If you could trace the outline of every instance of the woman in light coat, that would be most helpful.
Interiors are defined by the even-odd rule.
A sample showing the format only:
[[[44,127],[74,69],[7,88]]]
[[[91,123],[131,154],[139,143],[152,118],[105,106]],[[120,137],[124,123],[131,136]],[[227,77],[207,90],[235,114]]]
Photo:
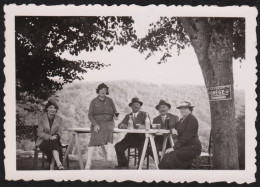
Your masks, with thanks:
[[[63,170],[64,168],[61,163],[62,159],[62,152],[60,140],[61,136],[61,129],[62,119],[58,116],[56,115],[57,111],[59,108],[56,102],[52,100],[49,100],[46,105],[45,107],[45,111],[46,113],[39,119],[38,130],[37,134],[38,138],[36,142],[36,146],[39,146],[40,150],[46,155],[48,160],[50,164],[50,170],[54,170],[55,164],[59,170]]]

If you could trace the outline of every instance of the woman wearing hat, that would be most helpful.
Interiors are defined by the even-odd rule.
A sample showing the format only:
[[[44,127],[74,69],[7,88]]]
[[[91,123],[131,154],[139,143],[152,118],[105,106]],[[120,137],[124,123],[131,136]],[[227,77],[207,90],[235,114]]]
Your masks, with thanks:
[[[91,159],[93,151],[94,146],[101,146],[102,150],[105,155],[106,162],[109,166],[110,165],[107,159],[107,154],[104,146],[108,143],[113,143],[113,130],[115,126],[114,122],[114,118],[117,119],[116,113],[118,115],[115,105],[112,99],[106,96],[109,94],[109,88],[106,84],[102,83],[103,84],[100,84],[96,90],[96,92],[98,96],[92,100],[90,104],[88,116],[91,123],[91,136],[88,149],[88,155],[87,162],[85,168],[86,169],[90,169],[91,165]]]
[[[56,115],[57,111],[59,108],[55,101],[51,100],[49,100],[45,106],[45,110],[46,114],[45,114],[39,119],[38,130],[38,138],[36,142],[36,146],[39,146],[40,150],[46,155],[48,160],[50,164],[50,170],[53,170],[56,164],[59,170],[63,170],[64,168],[61,163],[62,159],[62,152],[60,140],[61,134],[61,129],[62,119],[58,116]]]
[[[198,155],[200,155],[201,151],[201,145],[200,141],[198,137],[198,121],[194,115],[192,113],[194,105],[193,107],[190,102],[183,101],[181,105],[177,107],[179,109],[182,116],[182,119],[176,124],[175,129],[176,129],[178,134],[177,137],[177,141],[174,145],[174,149],[168,149],[166,154],[164,156],[159,164],[159,168],[162,169],[189,169],[191,165],[192,160]]]

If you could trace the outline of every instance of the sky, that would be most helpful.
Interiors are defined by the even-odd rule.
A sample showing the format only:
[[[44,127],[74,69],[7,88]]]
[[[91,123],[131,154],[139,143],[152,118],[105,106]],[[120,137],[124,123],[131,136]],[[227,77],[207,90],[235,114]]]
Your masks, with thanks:
[[[77,56],[72,56],[65,52],[61,57],[73,60],[98,61],[101,63],[110,64],[112,65],[100,70],[90,70],[85,74],[83,76],[85,81],[101,81],[103,82],[115,80],[136,80],[144,82],[149,82],[163,84],[161,83],[184,85],[205,85],[201,70],[195,53],[193,47],[186,47],[179,56],[175,53],[170,57],[166,63],[158,64],[157,63],[162,56],[162,53],[158,53],[145,60],[146,55],[141,53],[134,49],[129,45],[123,46],[116,46],[111,52],[98,50],[91,52],[82,52]],[[132,18],[135,20],[134,27],[136,30],[137,37],[142,37],[147,33],[150,23],[160,19],[157,17],[153,17],[150,15],[146,17],[141,17],[137,15]],[[240,62],[236,61],[234,63],[234,88],[245,88],[246,83],[244,78],[246,74],[244,66]]]

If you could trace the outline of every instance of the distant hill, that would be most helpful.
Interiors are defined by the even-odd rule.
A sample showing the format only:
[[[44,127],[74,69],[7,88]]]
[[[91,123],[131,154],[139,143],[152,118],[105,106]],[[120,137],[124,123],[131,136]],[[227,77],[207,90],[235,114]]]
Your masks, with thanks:
[[[117,109],[120,113],[119,119],[116,123],[116,125],[122,120],[125,115],[131,111],[130,107],[127,106],[132,97],[139,97],[140,100],[144,102],[141,110],[148,112],[152,118],[157,116],[158,112],[155,108],[161,98],[171,103],[172,107],[170,112],[176,115],[180,116],[180,114],[176,107],[182,100],[190,101],[195,106],[194,110],[194,114],[197,118],[199,122],[199,137],[201,141],[204,153],[208,150],[208,146],[211,123],[208,97],[204,86],[179,85],[163,84],[162,85],[135,81],[110,81],[105,83],[110,87],[110,92],[109,96],[114,100]],[[70,127],[89,127],[90,123],[88,119],[88,112],[90,101],[97,96],[96,89],[100,82],[85,82],[81,82],[65,85],[63,89],[57,92],[59,100],[59,109],[58,114],[63,118],[63,122],[62,126],[63,130],[61,139],[63,143],[69,143],[70,134],[66,130]],[[39,115],[41,115],[41,112],[31,112],[27,109],[33,106],[29,101],[17,102],[17,106],[16,109],[18,118],[16,120],[21,122],[26,126],[17,126],[16,131],[17,139],[16,148],[28,151],[34,148],[33,133],[28,129],[33,129],[33,125],[37,125]],[[239,159],[244,166],[245,154],[245,115],[244,111],[245,99],[245,94],[244,90],[235,90],[235,102],[236,122],[238,126],[238,135]],[[82,154],[85,155],[90,137],[89,134],[81,134],[79,138]],[[114,163],[117,163],[115,150],[112,145],[109,145],[109,149],[107,151]],[[114,144],[121,140],[125,135],[121,133],[114,134]],[[94,158],[98,160],[102,159],[102,153],[99,148],[98,151],[94,152]]]
[[[199,122],[199,137],[202,144],[203,152],[207,151],[211,126],[209,103],[207,94],[204,86],[181,85],[161,84],[163,85],[134,81],[111,81],[105,82],[110,88],[110,92],[109,96],[114,100],[117,109],[120,113],[119,119],[116,123],[116,125],[122,120],[125,115],[132,110],[127,106],[132,97],[138,97],[144,104],[141,110],[148,112],[152,118],[157,116],[158,112],[155,108],[161,98],[171,103],[172,107],[170,112],[176,115],[180,116],[180,114],[176,107],[182,100],[190,101],[195,106],[194,110],[194,114],[197,118]],[[66,130],[70,127],[89,127],[90,123],[88,119],[88,112],[90,101],[97,96],[96,89],[100,82],[85,82],[81,82],[65,85],[63,89],[57,92],[59,99],[59,104],[60,108],[58,113],[63,119],[63,131],[61,139],[63,143],[68,143],[70,135]],[[26,127],[17,128],[17,149],[32,150],[35,143],[28,139],[28,135],[33,136],[27,128],[37,125],[38,117],[39,113],[34,113],[24,109],[31,106],[30,102],[18,102],[16,107],[17,115]],[[245,125],[244,114],[245,94],[244,90],[235,90],[235,102],[236,122],[238,126],[238,137],[240,152],[240,157],[244,159],[244,137]],[[86,152],[90,136],[86,134],[80,134],[80,144],[82,153],[85,154]],[[110,145],[108,153],[116,164],[116,156],[114,148]],[[118,134],[114,134],[114,144],[121,140],[125,135],[120,133]],[[94,158],[101,159],[102,155],[100,150],[94,154]]]
[[[132,97],[138,97],[144,104],[141,110],[148,112],[152,118],[157,117],[158,112],[155,107],[161,98],[171,103],[172,107],[170,112],[176,115],[180,116],[180,114],[176,107],[182,100],[190,101],[194,106],[195,104],[194,115],[198,118],[199,124],[199,136],[206,150],[211,126],[209,103],[207,94],[204,86],[179,85],[161,84],[163,85],[134,81],[111,81],[105,82],[110,88],[110,92],[109,96],[114,100],[117,109],[120,113],[120,120],[115,123],[118,124],[126,114],[132,110],[127,106]],[[96,91],[97,86],[101,82],[81,82],[66,85],[63,90],[58,92],[60,109],[59,113],[64,120],[64,129],[71,127],[84,127],[91,126],[87,116],[90,101],[97,96]],[[237,116],[244,112],[244,90],[235,90],[235,102],[236,116]]]

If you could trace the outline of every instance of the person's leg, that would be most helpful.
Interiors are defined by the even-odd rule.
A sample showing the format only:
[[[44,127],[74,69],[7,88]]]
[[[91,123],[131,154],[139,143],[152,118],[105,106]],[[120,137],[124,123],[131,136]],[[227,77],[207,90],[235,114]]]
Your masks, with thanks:
[[[161,151],[162,151],[163,146],[164,136],[162,135],[158,135],[160,136],[156,136],[155,139],[156,148],[158,153]]]
[[[176,153],[176,157],[178,161],[177,164],[178,169],[190,169],[192,161],[196,156],[196,152],[192,150],[178,150]]]
[[[139,167],[140,160],[142,155],[144,143],[145,141],[145,137],[141,136],[140,137],[135,139],[138,141],[134,141],[134,143],[135,145],[133,146],[137,147],[138,151],[138,165]]]
[[[158,154],[158,158],[160,158],[159,152],[162,151],[164,137],[161,135],[157,136],[156,135],[154,139],[155,141],[156,149]],[[150,146],[147,151],[147,154],[153,158],[154,158],[153,153],[151,147],[152,146]]]
[[[87,159],[85,169],[88,170],[91,168],[91,162],[94,149],[94,147],[92,146],[90,147],[88,147],[87,155]]]
[[[107,153],[107,159],[109,162],[112,161],[112,157],[110,156],[112,156],[111,152],[114,151],[110,149],[114,146],[113,145],[112,143],[107,143],[109,144],[105,145],[105,149]]]
[[[53,150],[52,153],[54,159],[58,167],[61,165],[62,165],[59,157],[59,152],[57,150]]]
[[[102,152],[104,156],[105,160],[106,163],[109,168],[111,168],[112,164],[111,163],[111,159],[112,161],[110,154],[109,156],[110,149],[110,145],[111,147],[110,143],[106,145],[101,145]]]
[[[177,163],[176,156],[176,151],[172,151],[172,152],[165,154],[161,161],[159,163],[159,169],[176,169],[176,161]]]
[[[129,147],[129,142],[130,144],[129,140],[128,135],[127,133],[126,137],[115,145],[115,149],[117,157],[118,162],[118,166],[123,167],[124,167],[128,165],[128,161],[125,154],[126,149]]]
[[[50,164],[50,170],[54,170],[55,164],[55,160],[53,156]]]

